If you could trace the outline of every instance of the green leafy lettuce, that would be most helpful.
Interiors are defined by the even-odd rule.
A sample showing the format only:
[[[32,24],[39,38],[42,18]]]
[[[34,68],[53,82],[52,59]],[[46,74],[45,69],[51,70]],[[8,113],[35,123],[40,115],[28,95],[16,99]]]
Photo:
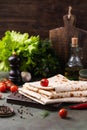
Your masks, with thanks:
[[[55,54],[53,48],[52,50],[52,45],[50,41],[45,39],[45,40],[40,39],[40,36],[30,36],[30,38],[28,33],[21,34],[20,32],[12,31],[6,31],[5,34],[0,41],[0,71],[9,71],[10,69],[8,59],[12,54],[15,51],[18,56],[19,56],[21,60],[21,64],[20,67],[21,71],[29,71],[34,76],[43,76],[47,77],[57,73],[60,72],[60,67],[58,58]]]

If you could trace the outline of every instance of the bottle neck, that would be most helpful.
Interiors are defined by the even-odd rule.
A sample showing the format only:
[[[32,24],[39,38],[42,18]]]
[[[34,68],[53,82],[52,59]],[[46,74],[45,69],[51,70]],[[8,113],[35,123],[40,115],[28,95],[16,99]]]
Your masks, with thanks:
[[[79,54],[79,47],[77,46],[73,46],[71,47],[71,51],[72,53],[70,54],[77,55]]]

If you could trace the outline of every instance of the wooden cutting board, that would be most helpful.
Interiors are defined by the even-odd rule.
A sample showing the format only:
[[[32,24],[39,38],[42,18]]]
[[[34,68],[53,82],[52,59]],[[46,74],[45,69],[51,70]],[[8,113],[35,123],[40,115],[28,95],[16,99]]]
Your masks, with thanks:
[[[63,18],[64,23],[64,27],[54,28],[56,29],[49,30],[49,39],[52,41],[53,47],[56,53],[59,57],[60,61],[60,63],[63,69],[64,69],[65,65],[67,62],[69,58],[70,54],[71,42],[71,38],[74,37],[78,37],[79,46],[82,48],[83,56],[83,61],[82,61],[85,68],[87,67],[87,31],[84,30],[76,27],[75,24],[76,26],[76,17],[73,15],[70,16],[70,18],[68,18],[68,15],[64,15]]]

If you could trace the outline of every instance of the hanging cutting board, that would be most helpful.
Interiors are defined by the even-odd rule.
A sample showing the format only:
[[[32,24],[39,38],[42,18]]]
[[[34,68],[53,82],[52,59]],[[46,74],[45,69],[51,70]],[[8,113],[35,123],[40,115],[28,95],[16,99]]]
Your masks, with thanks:
[[[64,23],[64,27],[54,28],[56,29],[49,30],[49,39],[52,41],[53,47],[56,53],[59,57],[60,61],[60,63],[63,69],[64,69],[65,65],[67,62],[70,55],[71,39],[73,37],[78,37],[79,46],[82,48],[83,56],[83,63],[84,67],[87,67],[87,31],[84,30],[76,27],[75,25],[76,21],[76,17],[73,15],[70,16],[70,18],[68,18],[68,15],[64,15],[63,17]]]

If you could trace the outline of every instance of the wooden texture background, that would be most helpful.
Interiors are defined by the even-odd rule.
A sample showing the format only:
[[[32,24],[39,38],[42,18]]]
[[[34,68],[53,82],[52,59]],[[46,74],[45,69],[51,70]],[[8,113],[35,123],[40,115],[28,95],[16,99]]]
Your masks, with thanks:
[[[77,22],[76,26],[82,29],[87,30],[87,0],[0,0],[0,38],[4,35],[5,31],[10,30],[20,31],[22,33],[27,32],[31,35],[39,35],[43,38],[48,38],[49,36],[49,30],[55,28],[63,26],[63,15],[67,14],[68,10],[68,6],[71,5],[73,9],[72,8],[72,12],[75,16],[76,14]]]

